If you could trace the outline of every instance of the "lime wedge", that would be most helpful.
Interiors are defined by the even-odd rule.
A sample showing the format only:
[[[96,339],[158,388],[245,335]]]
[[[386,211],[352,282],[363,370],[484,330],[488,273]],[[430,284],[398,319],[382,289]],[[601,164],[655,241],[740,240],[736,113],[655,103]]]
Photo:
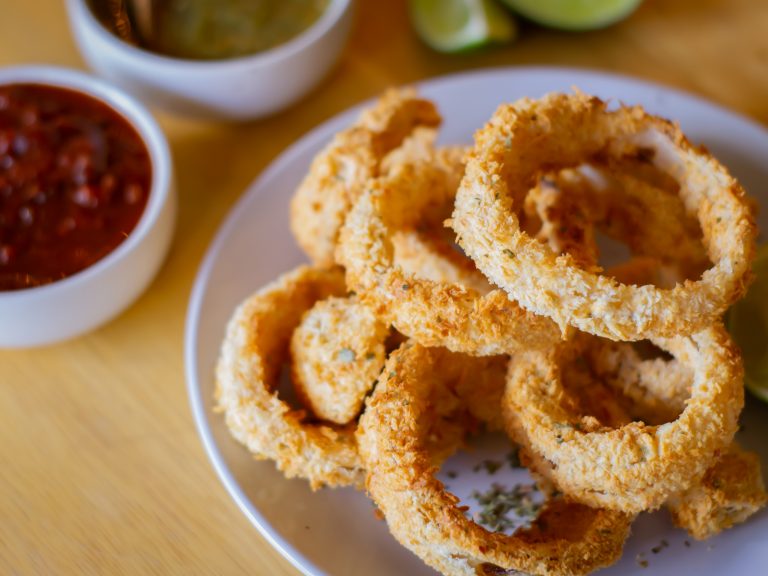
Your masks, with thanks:
[[[768,243],[759,247],[753,266],[756,278],[745,297],[730,309],[727,318],[728,329],[742,351],[745,369],[745,384],[748,390],[762,400],[768,402]]]
[[[513,40],[517,33],[517,26],[512,16],[493,0],[410,0],[409,4],[412,23],[420,38],[433,49],[443,52],[454,52],[465,51],[492,43],[503,43]]]
[[[605,27],[626,17],[636,9],[642,0],[501,0],[507,5],[521,15],[541,25],[568,30],[587,30]]]

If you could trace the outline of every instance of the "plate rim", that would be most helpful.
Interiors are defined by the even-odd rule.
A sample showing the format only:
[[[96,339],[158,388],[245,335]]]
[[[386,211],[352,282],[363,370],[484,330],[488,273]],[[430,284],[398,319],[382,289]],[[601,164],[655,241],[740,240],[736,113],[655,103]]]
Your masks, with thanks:
[[[185,385],[196,430],[202,442],[207,457],[228,494],[261,536],[295,568],[306,576],[331,576],[311,561],[275,530],[258,509],[251,503],[227,465],[215,441],[206,416],[206,400],[202,396],[202,387],[196,364],[196,352],[202,304],[208,288],[207,281],[218,256],[246,205],[269,190],[268,183],[294,162],[305,148],[316,146],[318,140],[326,141],[326,131],[345,117],[351,117],[377,99],[373,96],[340,111],[310,129],[277,154],[244,190],[216,228],[197,269],[189,297],[184,323],[184,359]],[[618,82],[692,101],[711,108],[750,129],[759,130],[768,141],[768,128],[758,120],[698,94],[650,80],[623,73],[584,67],[527,65],[523,66],[497,66],[468,70],[425,78],[418,81],[399,85],[416,87],[420,93],[439,91],[443,85],[477,76],[512,75],[574,75],[572,85],[576,87],[579,81],[599,81]]]

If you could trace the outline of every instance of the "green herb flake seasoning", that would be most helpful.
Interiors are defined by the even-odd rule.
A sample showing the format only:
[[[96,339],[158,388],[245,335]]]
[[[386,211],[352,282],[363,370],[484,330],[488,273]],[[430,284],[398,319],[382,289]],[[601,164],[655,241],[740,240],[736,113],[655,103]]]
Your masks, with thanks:
[[[474,466],[473,469],[474,472],[479,472],[484,469],[489,475],[493,475],[502,467],[502,463],[498,461],[492,460],[484,460],[484,461]]]
[[[506,457],[507,462],[512,469],[518,469],[522,467],[519,455],[519,448],[516,447],[507,454]]]
[[[518,484],[511,489],[507,489],[499,484],[494,483],[489,490],[483,492],[473,491],[471,497],[476,500],[481,507],[481,511],[476,514],[476,520],[482,525],[493,532],[505,532],[510,533],[521,527],[528,527],[538,514],[542,504],[534,500],[534,495],[537,491],[534,485]]]

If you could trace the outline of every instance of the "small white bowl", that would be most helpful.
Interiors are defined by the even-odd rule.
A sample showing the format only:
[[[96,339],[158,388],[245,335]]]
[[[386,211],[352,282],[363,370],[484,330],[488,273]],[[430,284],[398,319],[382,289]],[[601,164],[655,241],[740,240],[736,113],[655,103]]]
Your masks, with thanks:
[[[105,103],[125,119],[135,128],[148,150],[152,169],[149,197],[140,220],[127,238],[110,253],[87,268],[61,280],[42,286],[12,291],[0,291],[0,347],[8,348],[38,346],[71,338],[91,330],[111,319],[131,304],[146,288],[161,266],[171,242],[175,220],[176,199],[171,157],[165,136],[149,112],[134,99],[103,81],[81,72],[59,68],[30,66],[0,69],[0,85],[28,83],[64,88],[79,92]]]
[[[252,119],[272,114],[293,104],[318,84],[336,61],[346,41],[350,27],[353,0],[330,0],[328,7],[318,21],[297,37],[272,49],[249,56],[215,61],[199,61],[167,57],[130,45],[106,29],[94,15],[85,0],[67,0],[70,25],[81,53],[90,66],[101,75],[148,102],[174,112],[194,117],[235,120]]]

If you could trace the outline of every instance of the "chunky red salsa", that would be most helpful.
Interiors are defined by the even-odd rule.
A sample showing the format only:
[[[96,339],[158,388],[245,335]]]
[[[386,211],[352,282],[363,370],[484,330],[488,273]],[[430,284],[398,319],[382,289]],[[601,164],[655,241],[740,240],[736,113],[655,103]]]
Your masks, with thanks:
[[[0,290],[17,290],[50,283],[80,271],[102,258],[120,244],[137,224],[146,205],[151,179],[151,164],[147,149],[135,129],[113,109],[91,97],[75,91],[34,84],[0,85]]]

